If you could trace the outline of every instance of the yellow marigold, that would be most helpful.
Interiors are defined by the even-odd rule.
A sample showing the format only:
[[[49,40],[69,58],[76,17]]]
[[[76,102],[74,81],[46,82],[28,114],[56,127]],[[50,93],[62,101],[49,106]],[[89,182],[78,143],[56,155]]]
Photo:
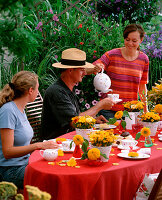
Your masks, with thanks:
[[[72,157],[68,160],[67,165],[73,167],[77,165],[77,163],[74,157]]]
[[[100,150],[96,148],[93,148],[89,150],[88,153],[88,159],[91,160],[97,160],[100,156]]]
[[[68,140],[65,138],[56,138],[56,142],[58,141],[62,141],[61,142]]]
[[[129,152],[128,155],[130,157],[138,157],[140,155],[136,152]]]
[[[115,113],[115,118],[117,119],[121,119],[123,115],[123,111],[119,111]]]
[[[64,156],[64,152],[60,149],[58,149],[58,156]]]
[[[145,137],[149,136],[151,133],[150,129],[146,127],[143,127],[141,130],[141,135],[143,135]]]
[[[162,113],[162,104],[157,104],[156,106],[155,104],[154,112],[158,113]]]
[[[114,124],[116,126],[120,125],[118,124],[120,123],[116,121]]]
[[[84,141],[83,137],[80,135],[75,135],[73,138],[74,143],[77,145],[79,145],[83,143]]]

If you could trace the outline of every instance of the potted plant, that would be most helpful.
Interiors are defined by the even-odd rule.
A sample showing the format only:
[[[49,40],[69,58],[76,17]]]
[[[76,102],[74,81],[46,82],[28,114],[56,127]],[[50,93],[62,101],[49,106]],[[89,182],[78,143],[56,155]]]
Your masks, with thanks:
[[[155,136],[156,134],[157,129],[158,125],[159,120],[160,122],[160,117],[159,115],[154,113],[155,112],[147,112],[145,113],[144,113],[140,116],[143,126],[146,127],[150,128],[151,132],[151,135],[149,136]]]
[[[110,130],[104,130],[96,131],[92,133],[89,135],[90,141],[90,146],[91,148],[95,148],[99,149],[102,156],[101,157],[101,161],[106,162],[108,162],[109,158],[109,155],[111,150],[112,144],[114,141],[116,137],[114,136],[114,132],[111,128]],[[104,155],[105,153],[106,157],[102,155]]]
[[[81,135],[86,139],[88,140],[89,139],[88,136],[93,129],[94,125],[96,122],[96,120],[92,117],[87,115],[85,116],[76,116],[72,118],[72,123],[76,130],[76,134]]]

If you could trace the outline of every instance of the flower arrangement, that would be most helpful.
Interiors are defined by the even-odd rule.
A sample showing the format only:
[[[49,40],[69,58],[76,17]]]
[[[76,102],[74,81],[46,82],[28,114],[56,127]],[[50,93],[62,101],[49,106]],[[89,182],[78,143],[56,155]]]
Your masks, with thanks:
[[[156,113],[160,113],[158,114],[162,113],[162,104],[157,104],[156,106],[155,104],[154,111]]]
[[[104,147],[112,145],[112,144],[114,141],[116,137],[115,137],[113,133],[115,132],[111,129],[109,130],[103,130],[97,131],[93,133],[92,133],[89,135],[90,141],[93,146],[102,147]]]
[[[128,111],[129,112],[138,112],[142,110],[143,110],[144,106],[144,103],[140,101],[130,101],[123,103],[124,107],[124,109]]]
[[[151,138],[150,139],[151,132],[150,128],[146,127],[143,127],[141,130],[141,132],[138,132],[136,135],[135,140],[138,140],[139,139],[141,135],[145,137],[145,145],[144,143],[145,147],[149,147],[153,146],[153,144]]]
[[[139,116],[141,119],[141,121],[146,122],[153,122],[151,123],[156,122],[160,120],[160,118],[159,114],[155,114],[154,112],[146,112],[148,113],[144,113],[140,116]]]
[[[89,129],[93,128],[93,127],[96,122],[96,120],[92,117],[87,115],[85,116],[76,116],[72,118],[72,123],[75,128],[84,129]]]
[[[70,149],[72,146],[72,142],[74,142],[75,143],[77,148],[74,151],[73,156],[76,157],[81,157],[82,160],[86,159],[91,160],[96,160],[100,158],[100,155],[104,157],[105,158],[107,158],[106,155],[101,153],[99,149],[95,148],[90,149],[89,147],[89,143],[88,140],[87,140],[80,135],[75,135],[73,138],[73,140],[70,145]],[[82,145],[81,148],[83,153],[81,153],[80,149],[80,145]],[[79,145],[79,149],[78,147]]]
[[[147,97],[149,102],[152,103],[152,106],[156,104],[162,104],[162,80],[159,80],[160,84],[155,83],[155,86],[152,86],[152,90],[148,91]]]
[[[129,117],[131,119],[129,115],[128,111],[124,110],[125,111],[117,111],[114,116],[114,118],[110,118],[108,124],[115,124],[113,125],[117,124],[117,120],[121,120],[121,125],[123,128],[124,130],[126,127],[126,121],[122,119],[125,117]]]

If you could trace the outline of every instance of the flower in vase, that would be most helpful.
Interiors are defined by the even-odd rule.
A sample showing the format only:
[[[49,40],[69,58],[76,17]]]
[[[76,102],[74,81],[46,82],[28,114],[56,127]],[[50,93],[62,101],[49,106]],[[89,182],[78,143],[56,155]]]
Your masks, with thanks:
[[[160,113],[158,114],[162,113],[162,104],[157,104],[156,106],[155,104],[154,111],[156,113]]]
[[[149,136],[151,133],[150,129],[146,127],[143,127],[141,130],[141,135],[143,135],[145,137]]]
[[[130,101],[123,103],[124,107],[124,109],[128,111],[129,112],[138,112],[142,110],[143,110],[144,106],[144,103],[140,101]]]
[[[112,144],[116,138],[113,133],[115,132],[111,129],[112,130],[105,130],[97,131],[93,133],[92,133],[89,135],[90,141],[93,146],[102,147],[104,147],[112,145]]]
[[[85,116],[76,116],[72,118],[72,123],[75,128],[84,129],[89,129],[93,128],[93,127],[96,122],[96,120],[92,117],[87,115]]]
[[[84,140],[82,136],[80,135],[75,135],[73,138],[74,143],[77,145],[83,144]]]
[[[89,150],[88,153],[88,159],[91,160],[97,160],[100,156],[100,150],[96,148],[93,148]]]
[[[121,119],[123,116],[123,111],[118,111],[116,112],[114,117],[117,119]]]
[[[159,115],[154,113],[155,112],[146,112],[148,113],[144,113],[140,116],[141,120],[141,121],[146,122],[156,122],[160,120],[160,116]]]

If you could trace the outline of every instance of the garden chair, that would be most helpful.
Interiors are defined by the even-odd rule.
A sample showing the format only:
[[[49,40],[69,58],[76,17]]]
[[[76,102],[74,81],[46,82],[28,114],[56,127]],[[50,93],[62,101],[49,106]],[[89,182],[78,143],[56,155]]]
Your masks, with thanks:
[[[162,200],[162,168],[158,176],[157,180],[156,180],[154,185],[149,196],[148,200]]]
[[[36,142],[40,140],[40,135],[41,119],[42,109],[43,103],[43,99],[40,93],[38,91],[38,96],[36,98],[34,102],[32,102],[28,103],[25,109],[26,114],[31,126],[32,126],[34,133],[34,135],[31,142],[32,143]]]

